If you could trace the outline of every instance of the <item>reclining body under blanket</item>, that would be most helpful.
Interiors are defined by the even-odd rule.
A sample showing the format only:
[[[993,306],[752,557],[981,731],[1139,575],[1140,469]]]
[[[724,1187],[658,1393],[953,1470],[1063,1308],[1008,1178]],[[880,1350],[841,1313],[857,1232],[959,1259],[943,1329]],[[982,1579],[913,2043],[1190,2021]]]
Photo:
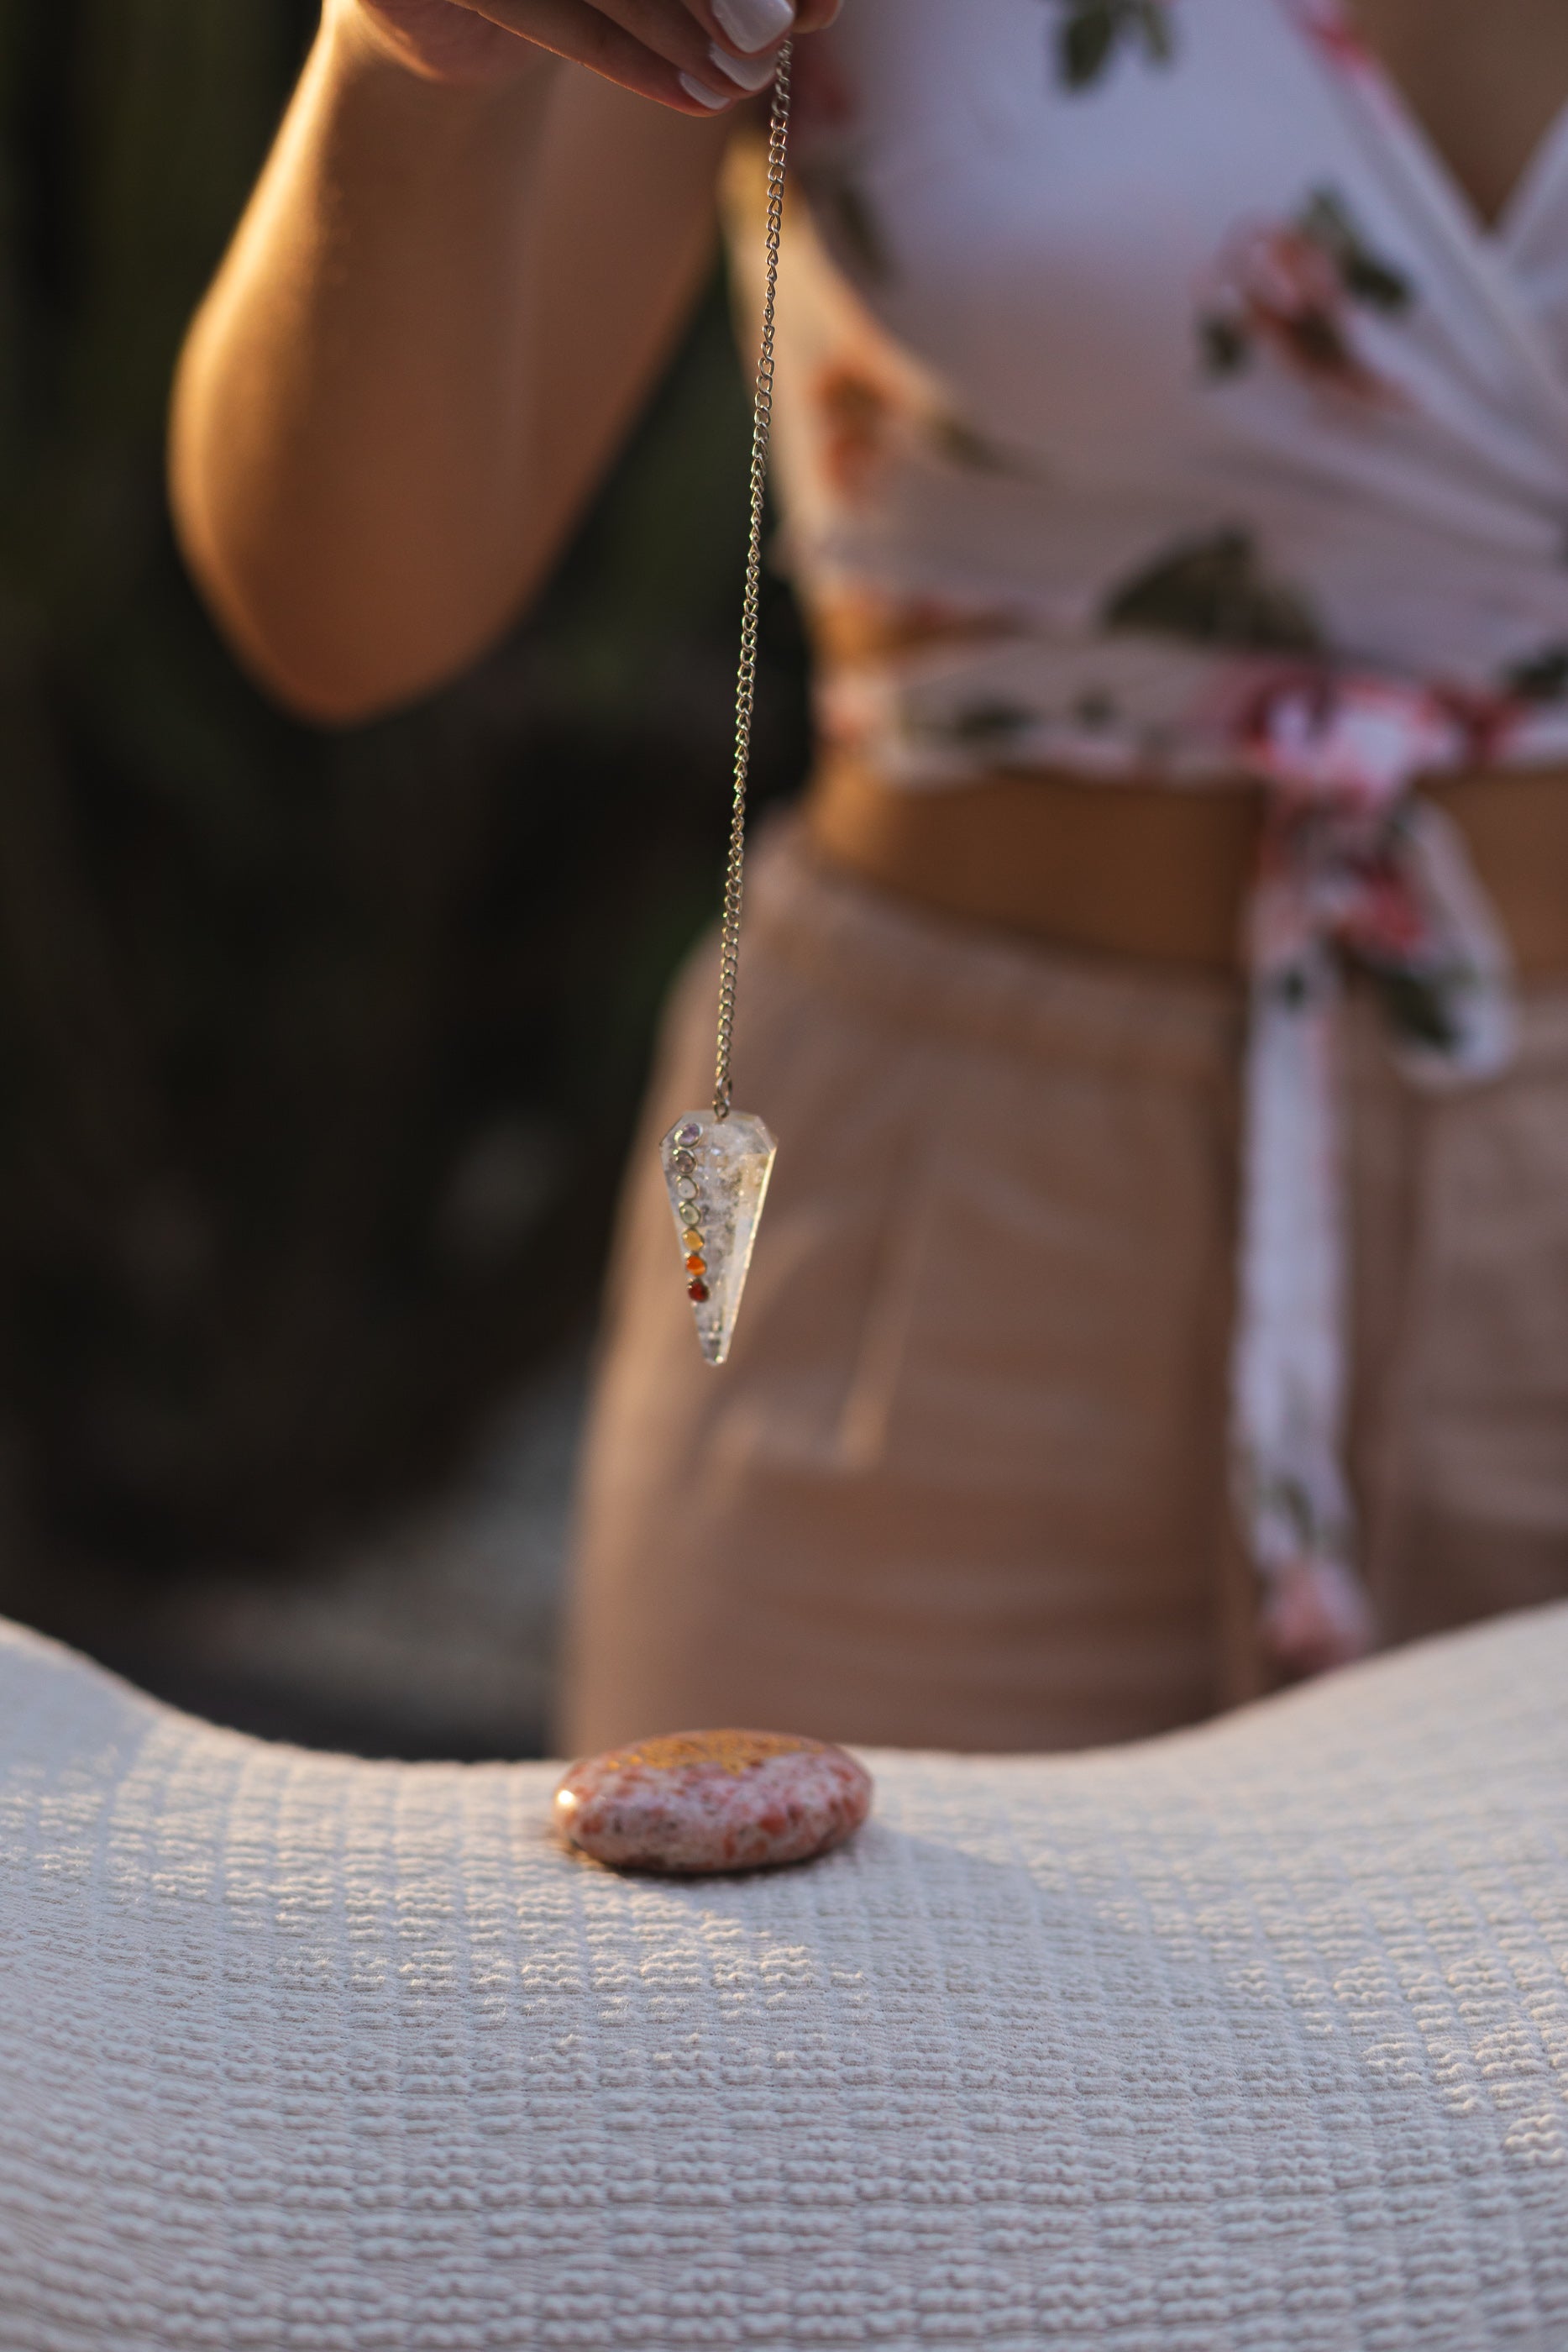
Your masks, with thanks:
[[[557,1848],[547,1826],[552,1769],[379,1765],[267,1746],[180,1717],[33,1635],[0,1627],[0,2345],[5,2352],[170,2352],[170,2347],[562,2347],[562,2352],[1112,2347],[1117,2352],[1564,2352],[1568,2329],[1568,1608],[1426,1645],[1193,1733],[1084,1758],[1030,1760],[878,1755],[879,1811],[854,1844],[809,1869],[685,1885],[620,1878]]]

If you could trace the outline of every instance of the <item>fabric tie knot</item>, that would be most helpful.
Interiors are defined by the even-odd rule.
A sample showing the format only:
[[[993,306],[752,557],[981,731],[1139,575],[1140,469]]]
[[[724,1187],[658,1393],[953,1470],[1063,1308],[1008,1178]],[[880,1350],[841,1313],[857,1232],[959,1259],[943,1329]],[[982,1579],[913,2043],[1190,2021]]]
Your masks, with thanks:
[[[1296,681],[1268,695],[1246,737],[1244,759],[1270,793],[1249,919],[1248,960],[1255,982],[1291,1002],[1333,990],[1325,960],[1333,955],[1364,973],[1378,992],[1400,1066],[1420,1084],[1470,1082],[1501,1068],[1511,1050],[1511,975],[1507,945],[1475,880],[1462,840],[1434,804],[1411,793],[1416,777],[1453,772],[1484,761],[1499,715],[1428,688],[1377,677]]]
[[[1251,990],[1243,1180],[1240,1310],[1233,1379],[1233,1450],[1239,1507],[1264,1587],[1263,1633],[1283,1666],[1305,1674],[1362,1655],[1374,1642],[1373,1614],[1354,1568],[1354,1517],[1341,1456],[1345,1402],[1347,1234],[1339,1149],[1338,1030],[1346,966],[1363,975],[1382,1003],[1396,1062],[1415,1083],[1438,1087],[1473,1082],[1502,1067],[1512,1048],[1511,977],[1507,945],[1474,877],[1461,836],[1442,811],[1410,789],[1419,776],[1453,772],[1483,759],[1493,717],[1437,691],[1378,677],[1310,677],[1271,690],[1250,718],[1242,755],[1269,793],[1245,938]]]

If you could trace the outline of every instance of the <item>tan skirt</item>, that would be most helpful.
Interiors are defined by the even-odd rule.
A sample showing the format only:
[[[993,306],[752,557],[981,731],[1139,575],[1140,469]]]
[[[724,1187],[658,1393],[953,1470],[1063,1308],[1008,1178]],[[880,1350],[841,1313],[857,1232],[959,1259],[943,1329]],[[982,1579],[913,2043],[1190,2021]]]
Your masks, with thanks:
[[[572,1753],[664,1729],[735,1722],[869,1743],[998,1750],[1065,1748],[1134,1738],[1201,1717],[1267,1686],[1251,1637],[1253,1594],[1227,1507],[1225,1443],[1242,999],[1228,983],[1075,958],[924,916],[819,866],[791,827],[775,832],[753,861],[736,1055],[737,1099],[778,1135],[778,1165],[729,1365],[716,1373],[698,1356],[653,1145],[662,1130],[711,1091],[714,953],[698,954],[676,992],[624,1209],[584,1475],[559,1731]],[[1413,1093],[1389,1067],[1373,1008],[1354,1003],[1346,1054],[1356,1318],[1354,1446],[1364,1567],[1387,1642],[1568,1593],[1568,983],[1526,992],[1519,1056],[1502,1080],[1444,1098]]]

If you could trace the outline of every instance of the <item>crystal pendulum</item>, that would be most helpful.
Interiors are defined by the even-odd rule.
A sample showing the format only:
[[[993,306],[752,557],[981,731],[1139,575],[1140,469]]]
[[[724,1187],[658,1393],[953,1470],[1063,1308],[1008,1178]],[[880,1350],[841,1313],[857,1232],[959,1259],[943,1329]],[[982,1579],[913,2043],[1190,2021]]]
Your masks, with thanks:
[[[774,1139],[762,1121],[750,1114],[732,1112],[727,1117],[694,1112],[678,1122],[663,1141],[663,1159],[699,1342],[705,1359],[716,1367],[726,1360],[775,1156]]]
[[[742,905],[746,807],[755,693],[765,484],[774,375],[775,309],[789,106],[790,44],[780,50],[774,83],[768,148],[766,271],[761,341],[755,388],[750,478],[750,524],[737,690],[734,787],[721,935],[717,1045],[712,1108],[684,1114],[661,1141],[661,1156],[702,1354],[715,1367],[727,1360],[775,1157],[775,1140],[759,1117],[731,1108],[730,1062]]]

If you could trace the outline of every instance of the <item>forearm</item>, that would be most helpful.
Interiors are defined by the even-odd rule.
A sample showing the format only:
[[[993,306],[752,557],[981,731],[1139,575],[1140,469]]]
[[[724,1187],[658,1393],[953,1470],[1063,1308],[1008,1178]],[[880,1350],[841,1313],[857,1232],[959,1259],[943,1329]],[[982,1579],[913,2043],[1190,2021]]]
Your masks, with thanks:
[[[455,86],[424,80],[382,55],[350,14],[330,11],[261,184],[189,339],[175,392],[172,475],[177,520],[193,566],[243,656],[285,698],[321,718],[358,718],[409,698],[461,667],[506,624],[546,569],[664,352],[705,265],[722,129],[668,114],[532,48],[506,82]]]

